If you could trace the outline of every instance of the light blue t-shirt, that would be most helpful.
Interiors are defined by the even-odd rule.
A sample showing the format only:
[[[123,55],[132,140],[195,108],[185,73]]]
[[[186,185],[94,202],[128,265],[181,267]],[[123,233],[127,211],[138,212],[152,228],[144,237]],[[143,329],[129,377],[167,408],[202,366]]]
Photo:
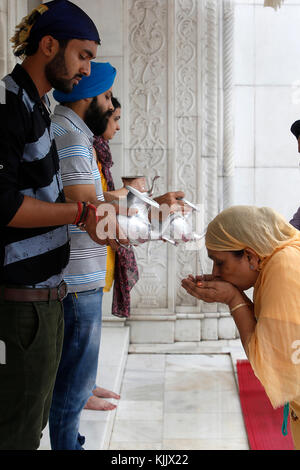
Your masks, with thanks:
[[[64,187],[73,185],[86,184],[91,184],[95,185],[97,200],[104,201],[103,193],[100,174],[97,165],[96,159],[93,153],[93,134],[81,118],[72,110],[65,106],[57,105],[51,118],[53,131],[60,161],[60,166],[62,181]],[[107,247],[96,244],[87,233],[81,230],[76,225],[70,225],[71,246],[70,261],[65,271],[64,280],[68,285],[68,292],[77,292],[94,289],[105,285]]]

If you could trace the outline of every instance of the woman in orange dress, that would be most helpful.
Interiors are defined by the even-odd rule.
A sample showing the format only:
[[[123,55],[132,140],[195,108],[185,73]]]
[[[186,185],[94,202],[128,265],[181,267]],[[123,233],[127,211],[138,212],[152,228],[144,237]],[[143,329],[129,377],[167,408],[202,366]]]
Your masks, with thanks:
[[[182,286],[193,296],[206,302],[218,302],[227,304],[237,326],[244,349],[254,372],[262,384],[274,408],[285,405],[285,410],[290,407],[291,427],[295,448],[300,450],[300,232],[286,221],[282,216],[270,208],[249,206],[235,206],[221,212],[208,226],[205,239],[208,255],[213,261],[213,270],[211,276],[190,276],[182,281]],[[253,302],[246,296],[245,291],[253,287]]]

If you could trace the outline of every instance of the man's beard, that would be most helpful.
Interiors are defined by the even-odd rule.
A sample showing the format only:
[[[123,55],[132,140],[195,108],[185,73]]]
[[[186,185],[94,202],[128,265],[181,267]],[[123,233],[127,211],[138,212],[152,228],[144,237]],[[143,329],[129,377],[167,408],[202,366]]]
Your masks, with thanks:
[[[65,61],[64,53],[65,49],[60,49],[52,61],[47,64],[45,68],[45,74],[47,79],[53,88],[61,92],[66,93],[70,93],[75,85],[75,83],[73,84],[70,82],[75,78],[82,78],[83,74],[76,74],[73,78],[69,79],[62,78],[64,75],[67,76],[68,72]]]
[[[94,97],[90,105],[85,114],[84,121],[91,131],[94,136],[101,136],[105,132],[107,125],[110,114],[111,116],[111,111],[104,112],[102,107],[97,103],[97,97]]]

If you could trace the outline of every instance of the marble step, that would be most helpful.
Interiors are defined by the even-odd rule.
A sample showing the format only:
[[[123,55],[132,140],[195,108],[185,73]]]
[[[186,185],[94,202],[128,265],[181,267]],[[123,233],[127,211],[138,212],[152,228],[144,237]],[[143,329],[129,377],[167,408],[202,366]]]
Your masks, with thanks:
[[[131,343],[129,347],[129,353],[136,354],[202,354],[230,354],[232,351],[243,352],[240,339],[231,339],[229,340],[213,340],[193,341],[187,342],[181,341],[170,343]]]
[[[129,327],[103,326],[102,332],[97,379],[97,385],[113,391],[119,394],[121,388],[123,375],[126,363],[129,346]],[[103,411],[83,410],[81,417],[80,428],[80,433],[85,436],[86,440],[84,447],[87,450],[95,450],[108,449],[111,435],[115,418],[116,410],[108,411]],[[39,450],[50,450],[50,445],[48,425],[44,431]],[[118,400],[108,400],[114,403],[118,405]]]

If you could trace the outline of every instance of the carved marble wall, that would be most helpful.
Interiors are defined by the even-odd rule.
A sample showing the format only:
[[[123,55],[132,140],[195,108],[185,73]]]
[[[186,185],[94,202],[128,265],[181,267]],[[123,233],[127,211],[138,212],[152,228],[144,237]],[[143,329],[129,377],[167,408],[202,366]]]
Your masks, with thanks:
[[[145,174],[148,178],[148,185],[155,174],[161,175],[155,194],[177,189],[185,190],[186,198],[201,206],[204,226],[222,209],[232,202],[232,183],[234,166],[232,143],[233,132],[232,107],[233,19],[233,2],[228,0],[127,0],[125,10],[128,41],[126,45],[128,68],[127,84],[129,123],[126,143],[126,173]],[[170,341],[174,335],[175,340],[232,338],[236,337],[236,329],[225,308],[214,304],[203,304],[187,294],[181,287],[181,279],[191,273],[199,272],[199,254],[183,246],[175,248],[163,243],[150,243],[136,249],[140,270],[140,280],[132,292],[132,316],[130,321],[136,341],[143,340],[138,320],[146,327],[147,322],[160,321],[158,329],[168,330]],[[212,268],[202,252],[202,267],[207,272]],[[153,328],[152,334],[157,337]]]
[[[128,53],[129,75],[128,79],[129,115],[128,156],[125,160],[127,174],[146,174],[149,184],[151,177],[158,173],[161,177],[157,186],[161,192],[168,184],[168,113],[168,4],[167,0],[154,1],[130,0],[128,4],[129,27],[128,34]],[[147,309],[168,309],[168,265],[167,246],[159,243],[146,244],[138,249],[138,253],[141,282],[137,284],[132,301],[133,307],[139,307],[143,312]]]

